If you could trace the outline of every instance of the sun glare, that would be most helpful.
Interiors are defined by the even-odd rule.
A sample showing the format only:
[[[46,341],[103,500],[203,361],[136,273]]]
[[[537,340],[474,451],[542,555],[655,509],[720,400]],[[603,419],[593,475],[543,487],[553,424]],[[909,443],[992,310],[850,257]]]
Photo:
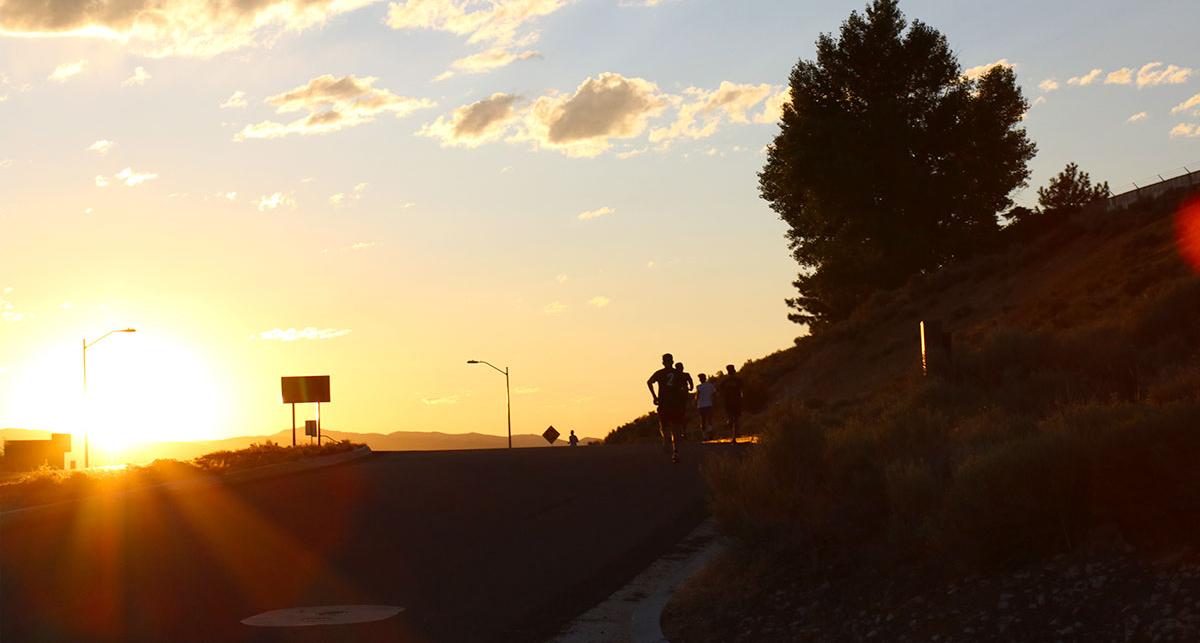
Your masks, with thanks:
[[[58,346],[35,357],[22,370],[9,405],[28,427],[76,434],[74,459],[82,465],[82,438],[86,429],[90,436],[93,463],[110,464],[128,448],[152,442],[195,440],[217,437],[227,417],[227,395],[213,369],[199,353],[170,338],[141,329],[135,334],[114,336],[88,349],[88,396],[83,397],[80,346]]]

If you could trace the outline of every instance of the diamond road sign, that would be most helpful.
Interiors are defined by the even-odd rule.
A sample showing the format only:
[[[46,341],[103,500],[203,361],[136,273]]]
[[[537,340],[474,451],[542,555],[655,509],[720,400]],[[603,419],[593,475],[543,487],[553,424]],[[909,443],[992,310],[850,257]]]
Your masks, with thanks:
[[[549,426],[545,432],[541,435],[547,440],[548,443],[553,444],[561,434],[552,426]]]

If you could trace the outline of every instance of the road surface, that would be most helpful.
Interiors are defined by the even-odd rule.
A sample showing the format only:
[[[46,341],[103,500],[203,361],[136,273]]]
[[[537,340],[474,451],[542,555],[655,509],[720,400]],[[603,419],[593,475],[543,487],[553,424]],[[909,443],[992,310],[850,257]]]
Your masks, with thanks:
[[[215,484],[197,488],[157,487],[114,497],[93,498],[0,518],[0,640],[103,641],[538,641],[613,591],[699,522],[705,513],[699,461],[721,455],[723,448],[688,444],[682,463],[673,467],[655,446],[626,446],[443,452],[377,453],[344,465],[235,485]],[[399,615],[373,623],[280,628],[251,627],[240,621],[259,613],[285,608],[334,605],[385,605],[405,608]]]

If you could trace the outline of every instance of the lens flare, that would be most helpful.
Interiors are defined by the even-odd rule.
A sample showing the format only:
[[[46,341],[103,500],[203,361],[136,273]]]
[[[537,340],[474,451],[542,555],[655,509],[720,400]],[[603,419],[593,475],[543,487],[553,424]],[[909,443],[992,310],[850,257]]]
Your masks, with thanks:
[[[1200,272],[1200,195],[1196,195],[1186,200],[1181,206],[1175,218],[1176,240],[1178,249],[1182,257],[1196,272]]]

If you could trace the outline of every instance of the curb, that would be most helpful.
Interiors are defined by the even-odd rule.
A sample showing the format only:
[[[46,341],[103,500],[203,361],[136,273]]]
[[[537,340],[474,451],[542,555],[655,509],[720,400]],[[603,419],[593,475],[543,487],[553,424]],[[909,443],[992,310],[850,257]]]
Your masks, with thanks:
[[[200,476],[196,478],[150,485],[124,490],[108,497],[114,498],[151,489],[181,488],[209,486],[220,482],[237,484],[328,467],[359,459],[372,454],[371,449],[365,445],[352,451],[306,460],[298,460],[267,465],[239,471]],[[14,518],[79,502],[95,496],[84,495],[78,497],[42,504],[29,506],[0,512],[0,520]]]
[[[603,601],[575,618],[550,639],[551,643],[668,643],[661,629],[661,622],[663,611],[675,592],[707,565],[725,546],[711,518],[703,522],[625,585]]]

